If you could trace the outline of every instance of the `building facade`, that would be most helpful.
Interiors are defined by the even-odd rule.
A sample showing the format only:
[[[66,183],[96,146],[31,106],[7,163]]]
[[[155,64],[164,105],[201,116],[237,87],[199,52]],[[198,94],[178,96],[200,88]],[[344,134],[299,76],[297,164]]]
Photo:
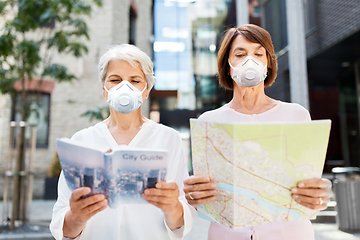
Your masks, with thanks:
[[[43,133],[37,133],[44,136],[42,144],[37,144],[34,165],[35,180],[34,185],[34,197],[42,197],[44,189],[44,179],[47,175],[48,170],[52,159],[56,151],[55,143],[57,138],[66,137],[71,137],[75,132],[95,124],[97,120],[90,121],[88,117],[81,117],[82,114],[89,110],[107,104],[102,94],[102,85],[98,79],[97,67],[99,59],[103,53],[105,53],[110,46],[123,43],[131,43],[137,46],[151,57],[152,55],[152,45],[150,40],[152,35],[152,12],[153,2],[150,0],[103,0],[103,6],[100,8],[95,8],[91,18],[86,19],[90,32],[90,40],[86,42],[89,51],[87,55],[77,59],[69,56],[55,55],[53,62],[65,65],[70,71],[76,75],[78,79],[70,83],[55,83],[50,79],[46,80],[53,86],[44,93],[44,103],[47,107],[41,112],[47,112],[48,116],[44,121],[46,127]],[[15,119],[9,97],[5,95],[0,95],[0,172],[4,174],[6,163],[6,157],[9,157],[9,127],[10,121]],[[149,116],[149,102],[145,101],[142,110],[145,116]],[[3,182],[4,181],[3,174],[1,174],[0,183],[0,194],[2,194]]]
[[[220,88],[217,80],[216,57],[220,41],[225,30],[236,25],[245,18],[238,14],[244,14],[243,9],[249,9],[248,14],[249,22],[260,26],[268,30],[272,37],[278,62],[278,75],[274,84],[266,90],[266,94],[273,98],[283,101],[300,103],[309,110],[313,119],[332,119],[332,126],[324,171],[329,172],[333,166],[360,166],[360,151],[358,147],[360,142],[360,108],[359,99],[360,93],[359,66],[360,2],[356,0],[337,1],[333,0],[258,0],[177,1],[158,1],[159,4],[174,7],[173,14],[167,15],[167,23],[173,21],[172,26],[156,25],[157,16],[163,14],[154,11],[154,28],[155,42],[172,42],[167,46],[176,46],[176,48],[156,48],[154,43],[155,68],[165,71],[172,61],[188,61],[187,72],[178,73],[180,77],[174,78],[174,85],[168,88],[164,85],[152,93],[151,111],[156,112],[160,122],[178,129],[188,137],[189,118],[194,117],[207,110],[219,107],[231,99],[233,93]],[[300,49],[297,43],[290,48],[289,42],[301,29],[303,49],[300,56],[295,52],[291,57],[290,50]],[[294,29],[294,21],[288,21],[297,14],[301,22]],[[168,59],[157,62],[156,55],[168,54]],[[290,76],[300,69],[302,75],[297,78]],[[161,73],[156,80],[163,81]],[[183,86],[178,82],[185,83],[190,86]],[[169,64],[163,68],[162,64]],[[157,0],[153,3],[156,7]],[[300,7],[295,7],[294,2]],[[172,73],[176,74],[175,68]]]
[[[337,1],[333,0],[303,0],[303,6],[306,46],[307,72],[309,95],[309,109],[313,119],[332,119],[332,127],[324,171],[330,171],[333,166],[360,166],[360,151],[359,147],[360,139],[359,122],[360,104],[359,99],[360,93],[359,86],[360,32],[360,2],[356,0]],[[277,80],[273,86],[266,91],[272,97],[285,101],[290,101],[290,76],[288,39],[289,29],[286,25],[286,14],[293,14],[286,11],[286,0],[267,0],[261,1],[262,17],[262,27],[266,28],[273,37],[279,67]]]

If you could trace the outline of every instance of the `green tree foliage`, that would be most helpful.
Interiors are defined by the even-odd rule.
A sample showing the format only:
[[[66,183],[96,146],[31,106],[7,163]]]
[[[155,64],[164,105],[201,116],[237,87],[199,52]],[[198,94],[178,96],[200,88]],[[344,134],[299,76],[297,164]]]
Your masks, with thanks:
[[[21,106],[14,110],[20,114],[23,121],[25,121],[30,112],[30,108],[31,102],[26,100],[28,93],[25,87],[25,81],[31,81],[35,78],[40,79],[39,88],[44,78],[55,80],[61,82],[72,81],[76,79],[75,75],[71,74],[66,67],[53,62],[54,54],[58,53],[71,55],[75,57],[81,57],[89,51],[83,41],[89,38],[89,30],[84,18],[91,16],[94,7],[100,7],[102,4],[102,0],[0,0],[0,25],[0,45],[0,92],[3,94],[9,94],[14,104],[16,99],[19,99]],[[16,164],[20,166],[24,166],[24,155],[25,147],[20,147]],[[22,88],[21,92],[17,92],[14,87],[15,81],[20,81]],[[25,136],[25,131],[20,131],[20,143],[24,145]],[[20,188],[21,184],[16,186],[17,181],[15,176],[14,184],[14,188]],[[18,196],[13,195],[14,204],[17,209],[16,202]],[[23,171],[23,169],[16,167],[16,171]],[[18,219],[18,216],[14,216],[13,212],[13,218]]]
[[[31,81],[35,75],[41,80],[45,77],[59,81],[71,81],[77,79],[74,75],[68,72],[66,67],[52,62],[55,53],[69,54],[79,58],[88,52],[87,46],[83,43],[83,39],[89,39],[88,28],[83,17],[91,15],[94,6],[101,6],[102,0],[6,0],[0,2],[0,19],[6,23],[0,29],[1,36],[0,39],[0,91],[4,94],[9,93],[14,102],[17,93],[14,88],[14,81],[20,81],[25,82],[26,79]],[[17,110],[25,120],[28,113],[28,107],[31,103],[25,103],[26,94],[22,93],[20,102],[24,104],[21,108]]]
[[[94,119],[102,121],[108,117],[109,117],[110,113],[109,105],[106,104],[101,106],[87,111],[80,116],[84,117],[88,117],[90,121]]]

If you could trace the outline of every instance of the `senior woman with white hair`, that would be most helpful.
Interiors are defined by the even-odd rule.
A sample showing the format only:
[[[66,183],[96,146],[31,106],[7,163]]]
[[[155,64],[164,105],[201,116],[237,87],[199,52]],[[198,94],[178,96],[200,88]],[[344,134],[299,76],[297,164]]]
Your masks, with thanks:
[[[147,98],[154,82],[152,61],[146,54],[133,45],[121,44],[110,48],[101,58],[99,62],[99,69],[100,79],[103,84],[103,94],[110,106],[110,116],[105,120],[91,127],[82,130],[74,134],[73,139],[87,143],[114,148],[120,145],[126,145],[137,148],[144,148],[163,149],[168,151],[167,181],[158,182],[155,188],[145,190],[143,196],[150,204],[122,204],[115,209],[107,208],[107,200],[104,195],[99,194],[84,198],[81,197],[91,192],[87,187],[79,188],[71,192],[66,183],[63,172],[60,177],[58,188],[58,198],[53,210],[53,214],[50,228],[53,235],[57,240],[64,239],[84,239],[88,240],[95,239],[124,239],[128,240],[135,239],[180,239],[190,231],[196,212],[194,208],[187,203],[183,189],[183,180],[188,177],[187,169],[182,149],[181,138],[175,130],[145,118],[141,113],[141,103]]]

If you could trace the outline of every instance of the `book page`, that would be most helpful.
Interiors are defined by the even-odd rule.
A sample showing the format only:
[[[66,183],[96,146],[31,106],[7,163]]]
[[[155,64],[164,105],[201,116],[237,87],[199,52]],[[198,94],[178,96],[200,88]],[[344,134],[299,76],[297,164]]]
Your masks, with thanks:
[[[146,188],[154,188],[156,183],[162,181],[166,181],[167,163],[167,152],[161,150],[129,149],[130,150],[122,149],[105,155],[105,169],[106,169],[109,206],[115,208],[120,204],[143,203],[148,203],[141,195]]]
[[[97,194],[101,193],[106,195],[106,185],[102,184],[103,180],[105,179],[104,158],[104,154],[102,151],[107,149],[93,149],[89,146],[84,145],[84,144],[74,140],[62,138],[63,139],[57,139],[57,149],[60,162],[68,187],[72,191],[80,187],[90,187],[92,190],[89,195]]]
[[[87,187],[91,188],[91,192],[88,196],[101,193],[105,195],[108,200],[109,207],[114,208],[121,204],[140,203],[148,203],[141,196],[143,192],[146,188],[153,188],[157,182],[166,180],[167,166],[167,151],[163,150],[151,149],[131,148],[125,145],[120,146],[112,151],[105,151],[108,149],[92,149],[91,147],[70,139],[57,139],[57,146],[60,162],[68,187],[72,191],[80,187]]]

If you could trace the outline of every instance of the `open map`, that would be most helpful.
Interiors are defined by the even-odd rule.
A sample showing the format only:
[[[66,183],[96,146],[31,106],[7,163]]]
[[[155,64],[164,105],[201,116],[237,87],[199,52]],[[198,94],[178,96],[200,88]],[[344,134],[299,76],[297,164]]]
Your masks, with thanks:
[[[208,204],[198,206],[199,215],[210,220],[231,228],[240,228],[275,222],[309,219],[316,217],[317,211],[305,207],[295,202],[291,197],[290,189],[296,186],[300,180],[321,177],[325,159],[331,124],[331,120],[322,120],[303,123],[238,124],[208,123],[198,120],[190,119],[191,131],[192,157],[194,174],[208,176],[217,183],[218,187],[216,201]]]

